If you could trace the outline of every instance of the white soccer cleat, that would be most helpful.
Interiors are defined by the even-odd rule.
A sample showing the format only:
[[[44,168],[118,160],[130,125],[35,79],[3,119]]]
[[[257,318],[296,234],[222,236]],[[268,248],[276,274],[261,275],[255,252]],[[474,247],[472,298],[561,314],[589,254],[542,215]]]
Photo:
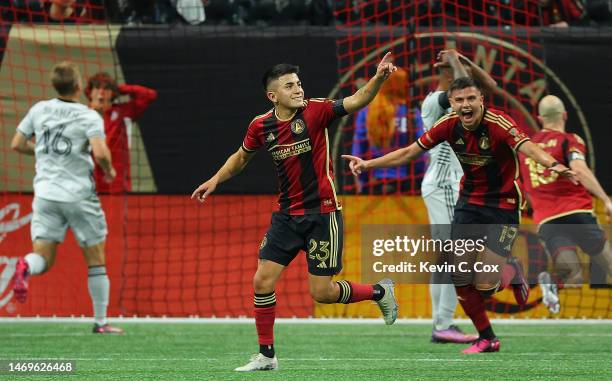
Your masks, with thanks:
[[[394,282],[390,279],[383,279],[377,283],[386,291],[383,298],[376,302],[378,305],[383,315],[384,320],[386,325],[392,325],[396,321],[398,314],[398,304],[394,294]]]
[[[540,286],[542,293],[542,303],[548,308],[551,313],[557,314],[560,310],[560,306],[557,285],[552,282],[550,274],[547,272],[541,272],[538,277],[538,282]]]
[[[259,353],[252,356],[250,362],[245,365],[241,367],[236,368],[235,371],[241,372],[248,371],[257,371],[278,370],[278,361],[276,357],[271,358],[267,357],[260,353]]]

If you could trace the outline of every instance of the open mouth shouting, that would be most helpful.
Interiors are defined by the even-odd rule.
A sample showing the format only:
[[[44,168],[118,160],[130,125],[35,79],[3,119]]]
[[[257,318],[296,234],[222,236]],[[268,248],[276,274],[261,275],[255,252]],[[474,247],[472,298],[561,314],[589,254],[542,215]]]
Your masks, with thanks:
[[[460,115],[462,122],[467,125],[472,125],[475,121],[475,116],[473,111],[470,107],[470,109],[465,109],[461,110]]]

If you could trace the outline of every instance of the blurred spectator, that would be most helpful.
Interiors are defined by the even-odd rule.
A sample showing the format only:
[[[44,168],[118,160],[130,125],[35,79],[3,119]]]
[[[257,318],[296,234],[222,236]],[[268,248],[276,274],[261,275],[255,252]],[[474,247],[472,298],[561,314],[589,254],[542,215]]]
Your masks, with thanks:
[[[89,102],[89,107],[99,112],[104,120],[106,140],[112,155],[112,163],[117,173],[115,180],[111,183],[104,182],[104,173],[99,166],[95,166],[94,175],[96,182],[96,188],[99,193],[123,193],[131,191],[130,162],[128,127],[131,121],[139,117],[157,97],[157,91],[146,87],[137,85],[118,85],[113,77],[105,72],[99,72],[90,77],[84,92]],[[114,103],[121,94],[129,96],[129,101],[122,103]]]
[[[583,1],[579,0],[538,0],[542,13],[542,25],[554,27],[567,27],[571,24],[575,24],[583,19],[585,15],[585,11]]]
[[[84,23],[101,22],[106,20],[106,17],[104,5],[104,0],[51,0],[45,3],[45,8],[47,9],[50,22],[69,23]]]
[[[586,0],[586,10],[589,17],[591,19],[597,23],[603,25],[612,25],[612,0]]]
[[[172,0],[172,3],[176,10],[179,15],[189,24],[193,25],[197,25],[203,23],[206,19],[205,9],[204,7],[208,0]]]
[[[332,7],[329,0],[310,0],[310,4],[308,6],[308,14],[311,25],[321,25],[319,26],[331,25],[333,21],[333,14]]]
[[[422,133],[422,123],[418,112],[412,119],[406,103],[408,86],[406,71],[398,67],[398,71],[383,84],[378,94],[367,108],[363,109],[357,114],[356,119],[351,154],[366,159],[375,158],[407,145],[411,141],[419,137]],[[416,166],[416,173],[410,173],[409,164],[395,168],[382,168],[366,172],[355,179],[357,193],[366,194],[387,194],[403,192],[419,188],[420,184],[410,183],[415,174],[423,173],[426,156],[414,162]]]

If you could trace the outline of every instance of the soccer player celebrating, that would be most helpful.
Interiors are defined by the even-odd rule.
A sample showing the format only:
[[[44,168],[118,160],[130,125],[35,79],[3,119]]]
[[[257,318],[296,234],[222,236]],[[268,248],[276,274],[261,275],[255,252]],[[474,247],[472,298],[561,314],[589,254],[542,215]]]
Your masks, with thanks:
[[[447,142],[443,142],[429,151],[429,163],[421,187],[422,194],[428,213],[431,229],[432,238],[441,240],[450,239],[450,226],[453,216],[453,212],[459,193],[459,184],[463,174],[460,163]],[[434,65],[439,71],[438,83],[435,91],[428,94],[422,103],[421,114],[425,131],[429,131],[437,120],[444,115],[450,112],[450,106],[447,90],[454,79],[468,76],[468,71],[489,90],[496,88],[496,82],[483,70],[466,57],[452,49],[441,51],[438,55],[439,61]],[[457,303],[456,292],[448,273],[442,273],[433,272],[431,278],[429,287],[432,305],[433,328],[431,341],[437,343],[468,343],[477,340],[476,336],[464,334],[453,322],[453,317]]]
[[[90,175],[94,166],[90,151],[103,170],[108,181],[112,181],[117,175],[111,163],[111,154],[105,142],[103,121],[97,113],[78,101],[82,86],[81,76],[77,67],[68,61],[55,65],[52,72],[52,84],[58,94],[57,98],[39,102],[32,107],[19,125],[11,143],[11,148],[22,154],[36,155],[36,174],[34,178],[34,198],[32,206],[31,236],[33,243],[33,251],[17,262],[14,278],[14,294],[19,302],[26,302],[29,276],[42,274],[50,269],[54,262],[58,246],[63,240],[69,226],[83,251],[88,268],[88,286],[93,305],[95,322],[93,332],[102,334],[123,333],[121,329],[113,327],[106,322],[106,313],[109,297],[109,280],[106,273],[104,248],[107,231],[105,216],[95,191],[95,185]]]
[[[554,157],[556,161],[570,167],[576,174],[580,184],[574,184],[567,179],[535,162],[531,158],[521,155],[521,172],[524,186],[532,206],[534,222],[539,225],[539,234],[553,260],[554,267],[559,278],[558,283],[564,287],[580,287],[583,282],[581,266],[576,251],[576,245],[589,255],[594,264],[610,274],[612,267],[612,251],[593,213],[592,194],[603,202],[609,222],[612,217],[612,203],[585,161],[586,148],[583,141],[578,135],[565,132],[567,113],[563,102],[557,96],[547,95],[538,104],[539,120],[543,129],[532,137],[532,141]],[[557,282],[552,282],[550,274],[543,271],[538,278],[543,295],[543,302],[553,314],[560,311]]]
[[[274,105],[273,109],[252,119],[242,145],[210,179],[202,184],[193,192],[192,197],[203,203],[219,184],[242,172],[258,148],[265,147],[275,161],[280,187],[279,210],[273,214],[271,225],[260,246],[258,267],[253,279],[254,291],[254,312],[260,350],[247,365],[234,369],[238,371],[273,370],[279,368],[275,354],[273,330],[276,304],[275,285],[284,270],[302,249],[307,253],[311,297],[319,303],[353,303],[365,300],[375,300],[381,310],[386,324],[393,324],[397,317],[397,306],[392,282],[385,279],[374,285],[358,284],[344,280],[335,281],[331,278],[342,270],[343,226],[339,203],[335,192],[327,129],[333,120],[357,111],[371,102],[384,82],[396,69],[391,60],[391,54],[387,53],[377,67],[375,76],[353,95],[339,100],[315,98],[305,99],[298,67],[287,64],[277,64],[264,73],[262,81],[266,96]]]
[[[485,239],[485,251],[478,254],[478,261],[501,269],[505,264],[518,230],[521,195],[516,182],[518,175],[516,151],[522,152],[547,168],[568,176],[575,176],[567,167],[559,163],[550,155],[531,142],[527,136],[518,130],[514,121],[503,112],[484,107],[482,91],[477,83],[468,76],[453,81],[448,90],[449,98],[453,112],[439,119],[430,130],[409,146],[390,153],[382,157],[366,161],[350,155],[343,155],[349,162],[350,169],[357,175],[363,171],[375,168],[403,165],[412,160],[426,150],[431,149],[444,141],[448,142],[460,161],[464,174],[461,184],[460,195],[454,210],[451,233],[452,239]],[[493,331],[485,310],[485,298],[507,285],[517,276],[516,267],[506,266],[507,271],[495,271],[481,272],[463,271],[458,265],[456,270],[451,275],[461,305],[474,324],[479,333],[479,339],[462,353],[499,352],[500,344]],[[466,263],[468,270],[475,269],[476,255],[466,255],[462,257],[455,256],[455,265],[460,260]],[[480,224],[476,228],[468,224]]]
[[[100,113],[104,120],[105,131],[107,138],[107,143],[112,153],[113,165],[117,172],[117,178],[111,183],[106,183],[104,172],[100,166],[96,166],[94,173],[98,193],[123,193],[131,191],[130,162],[126,119],[132,120],[139,117],[157,97],[157,91],[143,86],[126,84],[118,85],[113,77],[105,72],[98,72],[89,78],[84,92],[89,102],[89,106]],[[128,95],[130,100],[123,103],[114,103],[120,95]]]

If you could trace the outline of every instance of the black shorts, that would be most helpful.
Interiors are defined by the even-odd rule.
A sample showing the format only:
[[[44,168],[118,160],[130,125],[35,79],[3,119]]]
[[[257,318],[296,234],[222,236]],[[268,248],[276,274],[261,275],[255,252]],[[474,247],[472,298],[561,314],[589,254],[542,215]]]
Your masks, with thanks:
[[[553,219],[541,225],[539,229],[539,235],[550,255],[555,257],[561,249],[567,248],[572,249],[578,245],[583,251],[589,255],[597,255],[603,250],[606,240],[603,230],[599,226],[595,217],[590,213],[577,213]]]
[[[299,216],[293,216],[277,212],[273,213],[270,228],[264,237],[260,246],[259,257],[286,266],[296,257],[300,250],[304,250],[307,254],[308,269],[310,274],[323,276],[328,275],[335,275],[342,270],[343,222],[340,210],[325,214],[314,214]]]
[[[481,206],[463,203],[458,203],[455,208],[451,231],[451,237],[453,240],[462,239],[484,239],[486,247],[497,254],[506,257],[510,255],[512,246],[518,235],[519,221],[519,214],[518,210],[510,210],[485,206]]]

